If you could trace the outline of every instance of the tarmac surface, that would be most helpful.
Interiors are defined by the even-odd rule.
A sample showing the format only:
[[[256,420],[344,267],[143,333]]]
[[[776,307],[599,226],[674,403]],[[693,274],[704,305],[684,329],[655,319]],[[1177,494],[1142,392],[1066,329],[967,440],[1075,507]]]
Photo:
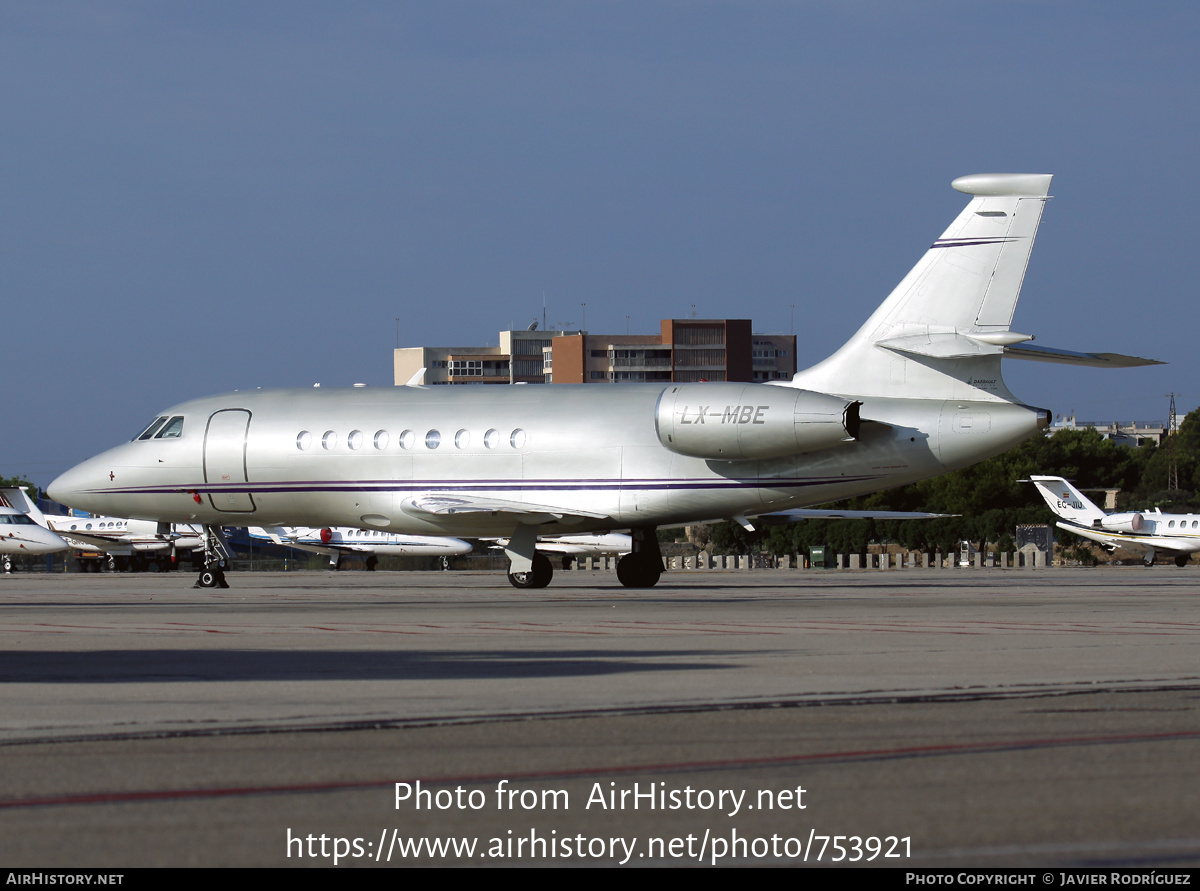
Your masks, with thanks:
[[[0,865],[39,867],[314,865],[458,864],[657,865],[848,863],[876,866],[1196,867],[1200,856],[1200,568],[675,572],[651,590],[628,591],[606,572],[560,572],[546,590],[517,592],[500,573],[231,573],[229,590],[193,590],[191,575],[0,575]]]

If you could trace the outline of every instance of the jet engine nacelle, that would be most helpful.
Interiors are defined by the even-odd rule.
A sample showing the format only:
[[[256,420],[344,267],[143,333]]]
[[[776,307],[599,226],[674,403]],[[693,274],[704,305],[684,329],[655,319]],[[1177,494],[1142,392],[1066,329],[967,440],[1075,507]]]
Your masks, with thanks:
[[[1105,530],[1128,533],[1139,533],[1145,529],[1145,519],[1141,513],[1133,512],[1108,515],[1101,520],[1099,525]]]
[[[663,446],[677,453],[705,459],[767,459],[823,449],[857,437],[859,421],[858,410],[860,403],[825,394],[791,388],[739,383],[696,383],[675,385],[664,391],[658,404],[656,422],[658,436]]]

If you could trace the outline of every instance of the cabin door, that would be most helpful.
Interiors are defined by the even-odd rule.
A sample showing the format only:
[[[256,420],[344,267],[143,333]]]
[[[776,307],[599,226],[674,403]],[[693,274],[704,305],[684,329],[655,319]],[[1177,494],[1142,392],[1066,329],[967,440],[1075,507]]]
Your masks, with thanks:
[[[248,428],[251,415],[249,411],[237,409],[217,411],[211,415],[205,435],[204,458],[204,469],[205,481],[217,487],[209,492],[209,499],[214,509],[225,512],[254,512],[255,505],[249,492],[237,490],[236,484],[248,482],[246,463],[246,444]]]

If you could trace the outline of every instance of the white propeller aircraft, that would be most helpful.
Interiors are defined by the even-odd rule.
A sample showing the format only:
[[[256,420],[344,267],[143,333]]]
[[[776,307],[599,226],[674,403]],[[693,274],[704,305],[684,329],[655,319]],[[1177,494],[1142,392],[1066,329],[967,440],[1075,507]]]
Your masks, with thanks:
[[[652,587],[663,570],[655,529],[688,523],[764,517],[913,482],[973,464],[1012,447],[1048,426],[1050,412],[1019,403],[1001,380],[1001,356],[1114,367],[1157,363],[1113,354],[1076,353],[1037,347],[1009,328],[1052,177],[1038,174],[980,174],[954,180],[953,187],[971,196],[968,204],[858,332],[830,358],[778,385],[722,382],[640,384],[257,390],[191,401],[167,410],[134,440],[81,463],[51,483],[50,496],[78,508],[169,522],[196,522],[207,529],[208,563],[197,584],[222,582],[221,525],[341,525],[410,534],[508,538],[509,580],[516,587],[541,588],[552,580],[551,561],[537,550],[537,536],[630,530],[632,550],[618,562],[618,578],[626,587]]]
[[[1110,550],[1121,547],[1144,551],[1143,561],[1146,566],[1153,566],[1156,550],[1173,552],[1175,564],[1183,568],[1188,562],[1191,554],[1200,552],[1200,514],[1165,514],[1158,510],[1147,512],[1106,513],[1088,499],[1064,478],[1051,476],[1031,476],[1030,481],[1034,482],[1050,509],[1061,519],[1056,525],[1064,530],[1098,542]]]
[[[12,557],[19,555],[42,555],[67,550],[69,546],[61,537],[38,523],[20,508],[31,502],[24,487],[0,489],[0,562],[5,573],[12,571]]]
[[[341,527],[249,527],[246,532],[251,538],[329,557],[331,569],[339,569],[341,556],[352,554],[366,557],[366,569],[373,572],[378,562],[378,556],[433,556],[446,557],[467,554],[472,551],[472,544],[461,539],[446,537],[403,535],[372,529]]]

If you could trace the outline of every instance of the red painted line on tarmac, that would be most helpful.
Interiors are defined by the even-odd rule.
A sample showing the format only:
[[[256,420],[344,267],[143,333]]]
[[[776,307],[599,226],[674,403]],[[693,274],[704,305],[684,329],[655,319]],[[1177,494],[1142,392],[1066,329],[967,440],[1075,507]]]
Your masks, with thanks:
[[[687,762],[663,763],[519,773],[471,774],[419,778],[423,785],[438,786],[453,784],[478,785],[502,780],[531,782],[640,774],[670,774],[727,769],[752,769],[826,762],[886,760],[960,754],[983,754],[1015,750],[1187,740],[1200,738],[1200,730],[1161,733],[1017,740],[813,753],[796,755]],[[133,803],[176,800],[306,793],[324,793],[393,786],[395,779],[341,782],[90,793],[26,798],[0,799],[0,809]]]

